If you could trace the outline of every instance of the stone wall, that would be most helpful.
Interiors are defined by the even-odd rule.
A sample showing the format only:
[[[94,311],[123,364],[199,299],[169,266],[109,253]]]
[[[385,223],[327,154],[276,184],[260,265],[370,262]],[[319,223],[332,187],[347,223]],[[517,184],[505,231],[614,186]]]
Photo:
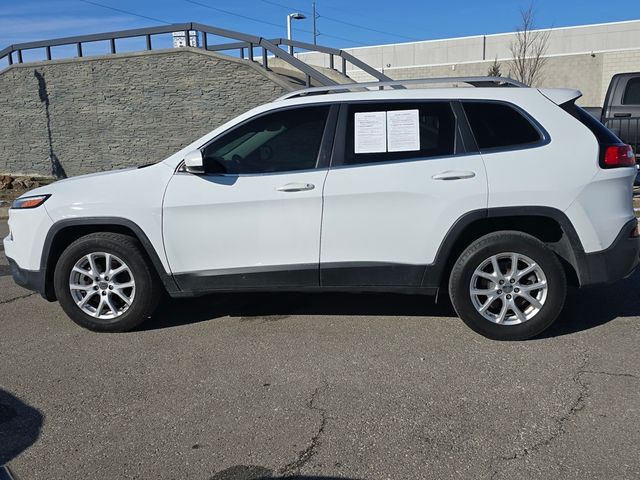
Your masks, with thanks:
[[[184,48],[148,52],[15,65],[0,73],[0,173],[69,176],[159,161],[224,122],[253,107],[272,100],[290,90],[287,84],[274,75],[247,61],[234,59],[198,49]]]

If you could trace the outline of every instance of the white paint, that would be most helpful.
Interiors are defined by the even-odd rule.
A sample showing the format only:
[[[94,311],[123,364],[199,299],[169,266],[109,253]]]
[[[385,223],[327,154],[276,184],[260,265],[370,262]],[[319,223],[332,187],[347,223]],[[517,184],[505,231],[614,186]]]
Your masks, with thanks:
[[[307,264],[319,262],[320,227],[322,212],[322,188],[327,170],[317,170],[270,175],[217,176],[207,177],[180,173],[172,177],[167,189],[164,202],[164,234],[166,253],[173,273],[194,272],[228,268]],[[278,189],[290,183],[314,184],[314,189],[299,191],[279,191]]]
[[[525,88],[447,88],[354,92],[284,100],[258,107],[202,137],[160,163],[147,168],[124,170],[73,178],[33,190],[29,195],[52,194],[43,206],[31,210],[10,211],[10,226],[14,237],[4,239],[5,253],[25,269],[38,270],[46,233],[54,222],[69,218],[118,217],[131,220],[145,232],[167,272],[189,272],[247,266],[308,264],[317,262],[378,261],[417,264],[431,263],[446,233],[460,216],[471,210],[487,207],[549,206],[567,213],[587,253],[608,248],[626,221],[634,217],[631,199],[635,168],[599,169],[597,142],[589,130],[535,89]],[[238,123],[266,111],[294,105],[311,105],[351,100],[452,99],[495,99],[516,104],[544,126],[551,139],[544,147],[427,160],[391,162],[332,169],[233,177],[209,178],[174,172],[187,154]],[[291,192],[278,189],[291,183],[315,185],[313,189]],[[549,98],[567,96],[567,92],[544,91]],[[438,179],[443,173],[445,178],[453,176],[459,180]]]
[[[487,208],[487,182],[484,164],[479,154],[419,161],[364,165],[353,167],[332,169],[327,178],[324,195],[324,210],[320,262],[385,262],[423,265],[433,262],[436,253],[444,237],[457,218],[471,210]],[[434,180],[433,176],[452,169],[475,172],[475,177],[461,180]]]

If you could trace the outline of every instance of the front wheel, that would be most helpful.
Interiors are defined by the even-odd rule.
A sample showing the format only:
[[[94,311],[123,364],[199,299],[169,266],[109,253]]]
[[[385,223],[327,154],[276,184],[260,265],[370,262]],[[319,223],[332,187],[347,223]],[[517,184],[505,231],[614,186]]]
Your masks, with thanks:
[[[105,232],[99,232],[82,237],[71,244],[63,252],[56,266],[54,277],[54,288],[60,304],[67,315],[76,323],[90,330],[108,332],[121,332],[133,329],[153,313],[160,295],[158,282],[144,256],[136,239],[125,235]]]
[[[566,295],[566,279],[564,270],[556,255],[537,239],[524,233],[506,231],[489,234],[477,240],[462,253],[452,270],[449,283],[449,292],[454,308],[462,320],[475,331],[489,338],[499,340],[524,340],[538,335],[554,322],[562,310]]]

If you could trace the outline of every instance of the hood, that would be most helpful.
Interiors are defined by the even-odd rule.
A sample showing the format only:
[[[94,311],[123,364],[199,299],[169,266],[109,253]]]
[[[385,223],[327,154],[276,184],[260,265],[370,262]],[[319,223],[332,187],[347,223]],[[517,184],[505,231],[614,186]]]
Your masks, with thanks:
[[[21,195],[20,197],[24,197],[45,194],[50,194],[62,189],[69,187],[72,184],[74,184],[99,177],[109,177],[128,172],[132,170],[136,170],[136,168],[127,168],[125,169],[120,169],[94,173],[81,175],[58,180],[50,184],[39,187],[28,191]]]

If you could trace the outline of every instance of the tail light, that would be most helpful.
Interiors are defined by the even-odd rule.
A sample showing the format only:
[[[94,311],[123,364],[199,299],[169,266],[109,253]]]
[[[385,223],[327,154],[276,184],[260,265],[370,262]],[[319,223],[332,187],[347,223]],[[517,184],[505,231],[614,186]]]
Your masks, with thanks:
[[[603,168],[609,168],[636,166],[635,155],[631,146],[625,144],[621,145],[614,145],[606,147],[603,159]]]

